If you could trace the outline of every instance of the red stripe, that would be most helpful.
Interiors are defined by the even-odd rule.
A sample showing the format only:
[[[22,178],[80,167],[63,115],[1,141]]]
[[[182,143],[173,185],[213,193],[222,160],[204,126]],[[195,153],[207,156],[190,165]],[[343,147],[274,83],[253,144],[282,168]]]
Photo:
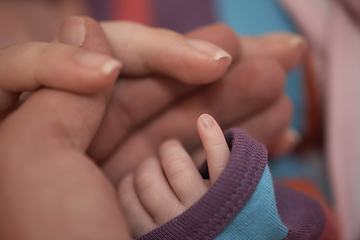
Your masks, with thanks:
[[[138,22],[144,24],[153,26],[155,21],[154,20],[153,7],[152,9],[153,4],[153,0],[111,0],[111,18],[115,20],[128,20]]]

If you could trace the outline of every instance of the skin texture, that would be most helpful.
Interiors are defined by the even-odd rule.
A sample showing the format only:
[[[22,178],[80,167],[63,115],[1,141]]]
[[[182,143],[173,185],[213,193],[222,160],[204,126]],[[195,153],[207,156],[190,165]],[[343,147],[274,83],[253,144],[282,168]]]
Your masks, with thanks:
[[[261,56],[252,57],[251,52],[228,27],[221,25],[212,26],[190,33],[187,37],[207,40],[226,50],[232,56],[233,62],[227,56],[216,60],[211,53],[191,47],[185,39],[177,34],[157,29],[143,29],[145,36],[166,36],[165,41],[175,41],[179,49],[168,56],[166,51],[152,50],[164,45],[161,41],[154,45],[143,46],[143,42],[135,42],[133,57],[144,55],[143,60],[135,63],[125,58],[119,57],[125,72],[113,87],[119,68],[115,68],[109,75],[101,74],[101,68],[95,67],[90,72],[81,70],[76,62],[65,64],[75,51],[93,51],[104,56],[119,56],[120,49],[128,49],[126,42],[114,50],[118,35],[107,31],[104,25],[105,36],[100,25],[90,18],[83,17],[86,30],[86,35],[79,48],[53,43],[49,45],[38,44],[13,46],[1,50],[0,62],[10,64],[8,69],[24,69],[21,76],[16,76],[16,71],[1,70],[1,97],[6,103],[1,109],[2,119],[0,126],[0,196],[0,239],[129,239],[129,234],[120,210],[114,185],[127,173],[133,170],[142,160],[154,155],[162,142],[170,138],[176,138],[185,143],[184,148],[191,153],[201,148],[200,140],[197,136],[194,122],[204,112],[211,113],[223,128],[248,122],[249,129],[257,129],[251,122],[252,118],[258,119],[256,123],[269,122],[268,129],[264,129],[264,135],[259,134],[258,139],[266,139],[272,136],[276,139],[282,139],[287,128],[287,120],[291,113],[291,108],[275,107],[282,98],[285,70],[301,61],[300,55],[305,51],[304,43],[294,46],[289,44],[295,36],[281,37],[280,41],[285,47],[277,52],[263,52]],[[21,91],[36,91],[21,105],[17,107],[17,97]],[[66,43],[67,27],[62,27],[57,41]],[[25,54],[29,60],[41,56],[39,61],[27,62],[32,68],[21,65]],[[119,27],[119,32],[130,37],[134,35],[124,27]],[[194,56],[195,62],[182,61],[183,55]],[[207,85],[184,84],[195,79]],[[55,51],[60,57],[50,58],[44,52],[49,54]],[[260,47],[267,41],[265,36],[261,41],[254,40]],[[210,68],[211,72],[197,70]],[[87,81],[89,73],[95,74]],[[130,69],[144,70],[137,73]],[[271,115],[272,120],[262,118]],[[9,79],[18,83],[11,85]],[[52,75],[52,69],[59,74]],[[63,65],[62,71],[56,69]]]
[[[202,114],[197,121],[197,130],[205,150],[209,170],[210,180],[204,180],[201,176],[198,170],[190,156],[178,140],[169,140],[165,142],[160,146],[159,153],[160,159],[153,157],[144,160],[137,168],[135,172],[127,175],[119,185],[118,189],[119,203],[123,211],[130,230],[131,236],[135,238],[139,237],[164,224],[184,212],[204,195],[222,173],[227,164],[230,157],[230,152],[221,129],[215,120],[209,114]]]

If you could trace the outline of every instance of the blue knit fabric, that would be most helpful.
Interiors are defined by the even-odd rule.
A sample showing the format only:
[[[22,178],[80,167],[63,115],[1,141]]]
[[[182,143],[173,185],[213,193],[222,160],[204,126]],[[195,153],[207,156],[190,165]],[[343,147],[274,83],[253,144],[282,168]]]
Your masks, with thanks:
[[[283,239],[288,235],[288,230],[281,221],[277,212],[274,194],[273,182],[267,165],[262,176],[250,200],[241,211],[219,235],[215,238],[216,240],[251,239]]]

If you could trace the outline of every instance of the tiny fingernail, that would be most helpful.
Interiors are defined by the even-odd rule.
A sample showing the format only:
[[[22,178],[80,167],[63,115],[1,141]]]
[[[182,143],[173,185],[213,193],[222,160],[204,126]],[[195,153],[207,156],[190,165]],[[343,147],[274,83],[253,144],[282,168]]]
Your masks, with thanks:
[[[82,45],[85,39],[86,33],[85,20],[79,17],[70,17],[63,25],[60,32],[59,41],[70,45],[77,46],[77,47]]]
[[[289,42],[290,47],[296,47],[301,46],[306,44],[306,42],[304,38],[299,36],[295,36],[291,38]]]
[[[206,41],[196,39],[192,39],[188,38],[185,40],[187,41],[189,45],[198,50],[206,53],[212,58],[216,60],[218,60],[222,58],[227,58],[231,60],[232,59],[231,55],[224,50],[213,44]]]
[[[214,121],[213,120],[208,114],[205,114],[201,116],[200,119],[201,124],[206,128],[209,128],[213,126],[214,125]]]
[[[101,72],[105,75],[109,75],[116,69],[120,69],[122,65],[121,64],[120,62],[108,56],[96,53],[84,51],[83,51],[76,53],[74,56],[74,58],[77,62],[86,67],[100,68]]]

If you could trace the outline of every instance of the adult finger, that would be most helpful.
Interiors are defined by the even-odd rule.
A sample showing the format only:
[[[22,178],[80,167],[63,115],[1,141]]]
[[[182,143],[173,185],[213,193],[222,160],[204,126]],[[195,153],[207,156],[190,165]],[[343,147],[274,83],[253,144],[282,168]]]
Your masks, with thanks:
[[[26,91],[34,91],[42,86],[72,91],[80,93],[91,93],[110,85],[114,82],[114,78],[118,75],[121,66],[119,62],[108,56],[101,54],[94,53],[63,44],[57,43],[28,43],[26,44],[10,46],[0,50],[0,79],[2,80],[0,84],[0,116],[7,113],[16,103],[21,92]]]
[[[37,89],[41,86],[66,90],[75,91],[81,93],[91,93],[96,90],[104,88],[112,83],[114,78],[118,74],[121,64],[109,56],[101,54],[93,53],[68,45],[57,43],[46,43],[34,42],[18,45],[11,45],[0,50],[0,79],[2,79],[0,86],[2,90],[9,92],[33,91]]]
[[[209,83],[219,79],[227,70],[231,62],[231,55],[237,56],[237,49],[233,49],[228,53],[219,47],[206,41],[191,38],[187,38],[182,35],[169,30],[153,28],[130,22],[123,21],[121,22],[106,22],[101,24],[108,38],[115,57],[123,62],[123,74],[138,76],[146,75],[156,72],[174,78],[186,83],[193,84]],[[234,35],[233,38],[227,40],[235,43],[237,39]]]
[[[68,131],[68,141],[76,141],[77,146],[81,149],[85,149],[88,147],[89,141],[93,136],[96,131],[103,116],[107,103],[110,101],[112,92],[113,84],[118,75],[118,71],[114,71],[109,82],[105,88],[97,89],[97,93],[87,96],[76,101],[78,104],[73,104],[74,108],[81,113],[83,118],[77,118],[78,121],[74,121],[75,124],[70,124],[65,119],[61,118],[66,125],[64,129]],[[83,16],[71,17],[63,24],[59,31],[55,42],[65,43],[68,45],[72,45],[76,46],[76,49],[89,51],[93,54],[100,54],[108,57],[111,53],[110,47],[102,28],[97,21],[89,17]],[[87,135],[81,134],[78,131],[83,131],[83,127],[77,130],[76,124],[86,124],[83,126],[87,126]],[[84,32],[85,36],[81,35],[81,42],[77,43],[74,39],[78,38],[73,36],[75,31],[75,35],[79,32]],[[72,114],[68,115],[67,118],[68,118],[77,114],[73,111]],[[65,98],[61,101],[68,101],[66,96],[60,98]],[[60,110],[72,111],[70,109],[62,109]],[[89,116],[85,114],[93,114],[93,116]],[[85,27],[85,31],[81,29]],[[60,111],[59,115],[63,114]]]
[[[66,44],[87,49],[93,52],[100,53],[107,55],[111,55],[112,52],[109,43],[101,26],[97,21],[89,17],[85,16],[74,16],[66,20],[62,25],[59,30],[56,39],[53,41],[56,42],[66,43]]]
[[[53,41],[64,43],[88,50],[94,53],[104,54],[110,57],[112,54],[109,42],[102,28],[99,23],[95,20],[89,17],[85,16],[74,16],[76,17],[71,17],[61,26],[59,30],[56,39]],[[104,94],[105,94],[109,103],[112,95],[113,89],[113,81],[111,84],[107,84],[107,89],[97,87],[99,88],[95,89],[98,91],[104,90]],[[119,73],[118,71],[114,76],[113,74],[114,80]],[[120,63],[120,67],[122,67],[122,63]]]
[[[186,33],[186,36],[190,38],[200,39],[211,43],[216,45],[220,47],[232,55],[233,62],[236,62],[239,58],[241,56],[242,46],[238,41],[233,41],[233,39],[238,39],[237,35],[232,28],[225,24],[219,23],[208,25],[196,29]]]
[[[298,35],[287,33],[272,33],[259,37],[247,37],[239,38],[240,44],[242,47],[242,58],[265,57],[270,57],[278,61],[284,68],[287,71],[300,64],[303,60],[305,53],[307,49],[307,44],[304,38]]]
[[[168,181],[171,187],[179,200],[183,204],[187,207],[191,206],[203,196],[207,192],[207,187],[204,181],[189,155],[179,141],[175,140],[168,140],[160,146],[159,154],[161,159],[162,166],[166,175]]]
[[[307,48],[307,44],[304,38],[298,35],[289,33],[272,33],[261,36],[252,37],[248,36],[244,36],[238,37],[239,41],[237,43],[227,40],[232,38],[236,35],[233,30],[226,25],[222,24],[212,24],[192,31],[187,34],[188,37],[197,38],[210,42],[220,47],[229,52],[239,53],[235,57],[232,53],[233,61],[233,65],[246,58],[263,57],[268,57],[278,61],[287,71],[301,63]]]

